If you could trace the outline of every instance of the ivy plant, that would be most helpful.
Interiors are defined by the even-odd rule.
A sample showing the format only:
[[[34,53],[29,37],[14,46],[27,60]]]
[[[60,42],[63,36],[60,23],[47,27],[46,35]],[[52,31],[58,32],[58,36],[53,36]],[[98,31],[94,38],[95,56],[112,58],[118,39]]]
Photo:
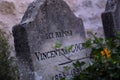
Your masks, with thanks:
[[[17,70],[16,66],[13,66],[12,63],[13,60],[12,57],[10,57],[9,47],[8,42],[4,35],[6,34],[4,32],[0,30],[0,80],[18,80],[17,71]]]

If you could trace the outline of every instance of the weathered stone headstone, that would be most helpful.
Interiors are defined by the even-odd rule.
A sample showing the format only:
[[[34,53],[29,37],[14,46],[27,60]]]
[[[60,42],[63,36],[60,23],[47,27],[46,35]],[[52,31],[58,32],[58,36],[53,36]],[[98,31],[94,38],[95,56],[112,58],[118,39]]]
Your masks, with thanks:
[[[86,50],[82,48],[81,42],[82,44],[85,40],[85,34],[82,20],[76,17],[69,8],[67,4],[62,0],[36,0],[29,6],[20,24],[15,26],[13,29],[14,42],[15,42],[16,55],[18,59],[18,65],[20,76],[20,80],[61,80],[59,79],[68,75],[71,75],[79,73],[79,70],[75,70],[71,68],[69,71],[66,71],[62,68],[65,66],[69,66],[71,65],[70,61],[71,59],[73,60],[81,58],[86,56]],[[72,48],[69,50],[70,46]]]
[[[116,35],[120,30],[120,0],[108,0],[106,6],[105,12],[102,14],[102,18],[103,24],[105,35],[107,38],[114,38]]]

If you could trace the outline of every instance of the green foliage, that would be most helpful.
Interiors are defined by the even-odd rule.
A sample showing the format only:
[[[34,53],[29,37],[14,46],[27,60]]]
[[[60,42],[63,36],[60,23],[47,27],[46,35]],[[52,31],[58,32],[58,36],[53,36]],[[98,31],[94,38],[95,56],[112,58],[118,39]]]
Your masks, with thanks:
[[[69,66],[65,66],[63,67],[65,71],[67,71],[71,68]]]
[[[55,49],[57,49],[61,48],[62,44],[60,42],[56,42],[55,47]]]
[[[84,62],[79,62],[78,60],[74,63],[73,64],[74,68],[81,68],[81,66],[82,66],[86,63]]]
[[[90,47],[91,45],[91,39],[87,39],[86,41],[87,42],[82,44],[84,48],[85,47]]]
[[[9,47],[9,44],[8,46],[7,40],[4,35],[6,33],[3,33],[0,29],[0,80],[17,80],[16,75],[16,67],[13,67],[12,64],[12,58],[9,57],[9,49],[8,51]]]
[[[54,48],[56,49],[60,49],[62,46],[63,45],[59,42],[56,42]],[[73,45],[69,45],[71,46],[67,46],[66,45],[65,50],[67,50],[69,53],[70,51],[73,47]]]
[[[83,47],[86,48],[91,48],[90,60],[92,64],[89,64],[86,68],[81,71],[81,73],[74,76],[73,77],[71,80],[119,80],[120,78],[120,34],[118,34],[118,35],[114,40],[101,38],[96,36],[96,34],[92,34],[92,33],[90,34],[94,37],[91,39],[87,39],[85,43],[83,43]],[[84,62],[76,61],[77,62],[73,63],[74,68],[80,68],[85,64]]]
[[[71,45],[64,48],[69,52],[72,50],[73,46],[74,45]]]

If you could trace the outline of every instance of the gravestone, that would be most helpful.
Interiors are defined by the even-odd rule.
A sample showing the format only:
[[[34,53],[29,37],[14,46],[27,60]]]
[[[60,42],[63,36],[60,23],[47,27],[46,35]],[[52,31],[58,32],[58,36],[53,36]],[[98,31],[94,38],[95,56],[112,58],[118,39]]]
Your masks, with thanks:
[[[62,0],[37,0],[30,4],[30,5],[25,13],[21,22],[21,23],[13,27],[13,33],[15,45],[16,55],[18,60],[17,60],[19,72],[20,74],[20,80],[60,80],[60,78],[62,78],[66,76],[75,74],[79,73],[79,70],[76,70],[71,67],[72,61],[70,60],[74,60],[82,58],[86,56],[86,51],[87,50],[83,49],[81,42],[82,44],[85,40],[85,34],[82,20],[76,17],[72,12],[66,3]],[[63,66],[71,66],[70,70],[66,71],[64,70]]]
[[[108,0],[106,6],[105,12],[102,14],[102,18],[103,26],[106,38],[113,38],[114,40],[114,38],[120,30],[120,0]]]

